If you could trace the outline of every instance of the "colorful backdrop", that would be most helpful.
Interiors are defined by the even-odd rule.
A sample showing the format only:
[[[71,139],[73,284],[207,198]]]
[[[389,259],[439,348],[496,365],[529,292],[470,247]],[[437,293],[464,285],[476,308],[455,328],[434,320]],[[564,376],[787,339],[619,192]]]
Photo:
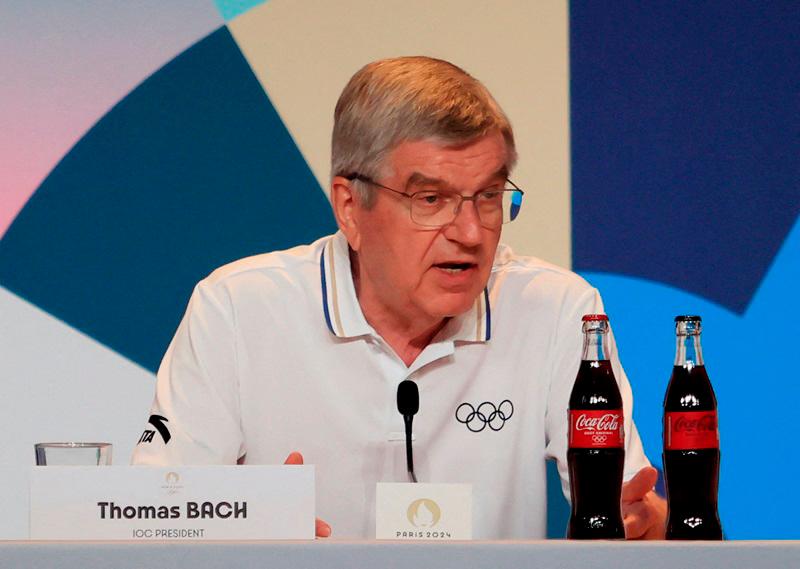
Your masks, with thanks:
[[[0,495],[5,512],[25,511],[24,471],[33,461],[33,441],[109,439],[115,446],[115,464],[125,464],[148,412],[156,369],[195,283],[215,267],[239,257],[309,241],[335,229],[326,196],[332,111],[338,93],[355,69],[378,57],[420,53],[450,59],[484,81],[513,119],[521,160],[513,179],[526,190],[527,206],[503,236],[515,249],[575,269],[602,291],[636,397],[635,417],[651,460],[660,467],[660,406],[673,361],[673,315],[691,312],[704,316],[706,362],[719,399],[723,453],[720,506],[726,534],[734,539],[800,538],[794,514],[800,504],[792,483],[800,463],[792,434],[800,390],[794,365],[793,310],[800,270],[800,65],[800,10],[796,2],[659,2],[395,1],[340,0],[336,2],[188,0],[123,2],[53,1],[0,3],[0,336],[0,424],[7,435],[0,459],[6,483]],[[563,536],[565,503],[554,493],[550,501],[552,536]],[[21,516],[6,515],[0,535],[17,536],[24,532]]]

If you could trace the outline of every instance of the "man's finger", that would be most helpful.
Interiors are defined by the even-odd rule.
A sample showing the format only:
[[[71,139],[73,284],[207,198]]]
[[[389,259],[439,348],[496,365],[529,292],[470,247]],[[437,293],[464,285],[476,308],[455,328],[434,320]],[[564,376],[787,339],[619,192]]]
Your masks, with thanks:
[[[315,529],[316,537],[321,537],[325,538],[330,536],[332,532],[330,525],[318,518],[316,518],[316,524]]]
[[[626,539],[638,539],[642,537],[652,525],[648,508],[641,502],[634,502],[625,506],[623,513]]]
[[[295,451],[289,454],[284,463],[286,465],[303,465],[303,457],[301,453]]]
[[[657,470],[652,467],[644,467],[629,481],[623,484],[621,498],[622,502],[634,502],[642,499],[647,493],[653,489],[657,480],[658,476]]]
[[[325,538],[330,536],[332,532],[331,526],[324,521],[316,517],[315,524],[315,536]],[[296,451],[289,454],[284,463],[286,465],[304,465],[304,460],[302,454]]]

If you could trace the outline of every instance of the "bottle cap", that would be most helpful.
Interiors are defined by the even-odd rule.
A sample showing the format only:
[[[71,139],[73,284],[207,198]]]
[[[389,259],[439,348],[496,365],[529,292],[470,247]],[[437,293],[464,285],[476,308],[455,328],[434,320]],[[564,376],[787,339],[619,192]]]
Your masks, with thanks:
[[[608,316],[604,314],[587,314],[582,317],[582,322],[593,321],[609,321]]]
[[[675,317],[675,322],[701,322],[702,318],[698,315],[679,315]]]

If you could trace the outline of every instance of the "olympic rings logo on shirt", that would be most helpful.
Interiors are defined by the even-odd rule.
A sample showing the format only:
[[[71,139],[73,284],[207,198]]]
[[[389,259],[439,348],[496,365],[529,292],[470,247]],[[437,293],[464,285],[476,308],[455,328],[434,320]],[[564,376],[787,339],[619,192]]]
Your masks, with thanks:
[[[500,431],[505,425],[506,421],[510,419],[514,412],[514,408],[513,404],[510,400],[506,399],[496,406],[494,403],[487,401],[482,403],[476,408],[471,404],[466,402],[459,405],[455,412],[455,416],[458,422],[464,424],[472,432],[482,432],[487,426],[494,431]]]

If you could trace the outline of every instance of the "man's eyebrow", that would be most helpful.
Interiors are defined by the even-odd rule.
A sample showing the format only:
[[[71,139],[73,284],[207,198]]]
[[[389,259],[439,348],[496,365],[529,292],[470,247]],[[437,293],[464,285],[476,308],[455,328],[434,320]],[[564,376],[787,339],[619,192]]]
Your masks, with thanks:
[[[423,185],[430,186],[436,186],[442,188],[447,188],[450,186],[444,180],[437,178],[431,178],[419,172],[414,172],[408,179],[406,183],[406,188]]]
[[[437,187],[445,189],[453,189],[448,182],[438,178],[432,178],[418,172],[414,172],[408,179],[406,183],[406,189],[416,186],[424,185]],[[488,177],[488,180],[501,180],[505,181],[508,177],[508,169],[505,165],[492,175]]]

